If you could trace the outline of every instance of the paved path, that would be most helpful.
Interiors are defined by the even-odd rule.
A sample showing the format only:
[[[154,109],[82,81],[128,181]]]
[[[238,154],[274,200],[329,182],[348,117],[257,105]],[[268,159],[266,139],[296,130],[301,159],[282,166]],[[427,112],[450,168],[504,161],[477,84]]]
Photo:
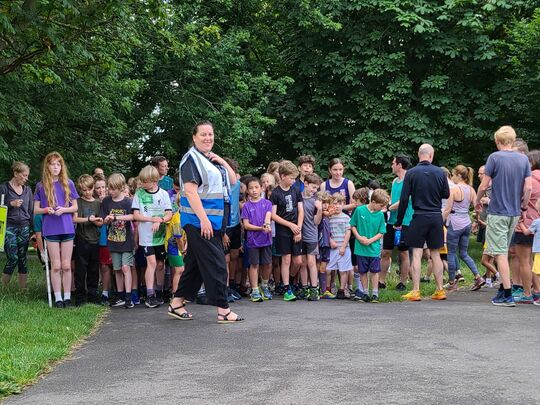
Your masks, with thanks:
[[[244,300],[234,305],[234,309],[246,317],[246,322],[234,325],[217,325],[212,307],[191,305],[196,321],[182,322],[166,316],[164,308],[153,310],[138,307],[132,310],[114,309],[100,332],[52,373],[22,394],[6,400],[7,404],[115,404],[150,403],[228,404],[359,403],[365,404],[460,403],[502,404],[517,401],[524,405],[540,402],[540,357],[539,342],[540,308],[532,305],[513,308],[498,308],[487,304],[494,290],[475,292],[457,292],[446,302],[425,301],[420,303],[370,304],[347,302],[308,302],[286,303],[280,300],[256,304]]]

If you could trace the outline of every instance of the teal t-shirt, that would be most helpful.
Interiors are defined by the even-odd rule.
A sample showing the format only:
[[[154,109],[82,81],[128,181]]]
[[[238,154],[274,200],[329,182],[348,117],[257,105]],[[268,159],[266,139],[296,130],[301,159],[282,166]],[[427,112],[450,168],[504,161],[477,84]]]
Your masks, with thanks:
[[[392,205],[399,201],[403,185],[403,178],[400,182],[397,177],[394,182],[393,180],[391,191],[391,205]],[[408,204],[403,220],[402,225],[409,226],[413,216],[414,212],[412,205],[410,197]],[[397,219],[398,209],[390,211],[390,215],[387,223],[392,225],[396,223]]]
[[[370,211],[367,205],[364,205],[356,208],[350,221],[351,227],[356,227],[357,231],[360,235],[369,238],[373,237],[379,233],[383,234],[386,233],[386,225],[384,215],[382,211],[374,212]],[[363,245],[356,239],[354,252],[356,255],[368,257],[379,257],[381,252],[381,239],[369,245]]]

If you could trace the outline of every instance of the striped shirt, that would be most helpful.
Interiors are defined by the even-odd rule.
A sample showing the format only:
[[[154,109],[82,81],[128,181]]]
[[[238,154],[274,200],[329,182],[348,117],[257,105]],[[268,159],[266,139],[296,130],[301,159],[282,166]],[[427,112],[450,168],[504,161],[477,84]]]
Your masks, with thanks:
[[[331,237],[339,246],[343,243],[345,236],[346,231],[350,229],[350,217],[342,212],[340,214],[329,217],[330,229]]]

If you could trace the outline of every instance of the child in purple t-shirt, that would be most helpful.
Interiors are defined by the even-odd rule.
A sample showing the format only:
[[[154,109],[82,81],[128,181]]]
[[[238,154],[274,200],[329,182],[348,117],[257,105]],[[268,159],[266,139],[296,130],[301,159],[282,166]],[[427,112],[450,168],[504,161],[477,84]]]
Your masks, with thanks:
[[[71,260],[75,231],[72,214],[78,211],[77,200],[79,196],[72,181],[68,178],[67,171],[63,158],[58,152],[51,152],[44,159],[42,179],[37,185],[34,200],[34,211],[36,215],[43,214],[42,234],[47,243],[47,249],[51,263],[51,281],[55,297],[55,307],[62,308],[71,306],[71,285],[72,281]],[[62,299],[62,284],[64,288],[64,295]]]
[[[272,242],[271,227],[271,220],[272,202],[261,197],[261,183],[258,178],[254,177],[248,180],[247,185],[247,189],[249,200],[244,205],[242,209],[241,216],[242,221],[247,234],[247,244],[250,264],[249,271],[249,279],[252,290],[251,297],[251,302],[261,302],[272,298],[268,285],[268,282],[272,268],[272,257],[271,246]],[[258,284],[258,279],[259,265],[261,268],[261,291],[259,291]]]

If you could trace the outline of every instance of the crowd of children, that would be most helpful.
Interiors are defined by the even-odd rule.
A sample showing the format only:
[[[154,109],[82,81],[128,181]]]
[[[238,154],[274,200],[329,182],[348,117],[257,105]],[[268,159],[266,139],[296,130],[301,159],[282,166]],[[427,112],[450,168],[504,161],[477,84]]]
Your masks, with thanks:
[[[401,182],[410,161],[398,154],[392,163],[392,170],[397,176],[390,195],[376,183],[356,189],[352,181],[344,177],[345,166],[340,159],[332,159],[328,165],[328,180],[324,181],[314,171],[315,159],[308,155],[299,157],[297,164],[290,161],[272,162],[261,178],[249,175],[239,177],[238,190],[230,193],[232,214],[238,218],[224,236],[229,270],[228,301],[233,302],[245,296],[254,302],[263,302],[282,295],[284,301],[331,299],[347,299],[378,303],[381,289],[385,289],[392,248],[399,248],[400,279],[395,289],[404,291],[408,282],[409,255],[402,255],[401,227],[394,227]],[[135,177],[128,180],[118,172],[105,177],[99,168],[93,175],[83,174],[74,182],[69,179],[66,164],[58,152],[47,154],[43,164],[42,180],[37,184],[34,196],[33,225],[41,251],[45,243],[50,264],[55,307],[62,308],[87,302],[129,308],[144,302],[147,307],[154,308],[164,303],[178,287],[184,264],[183,257],[186,247],[179,216],[179,176],[167,177],[168,161],[158,156]],[[450,186],[466,196],[457,201],[454,193],[441,210],[449,227],[449,254],[442,250],[442,257],[449,274],[446,291],[455,291],[460,278],[458,253],[471,269],[475,278],[474,290],[493,285],[499,274],[490,254],[483,255],[482,261],[487,273],[482,277],[466,252],[471,228],[477,228],[480,242],[486,225],[484,212],[473,215],[469,210],[476,196],[472,186],[472,170],[459,166],[449,173]],[[540,305],[540,200],[536,194],[531,221],[518,223],[519,232],[530,239],[534,261],[530,266],[532,273],[532,293],[523,294],[523,285],[515,284],[516,298]],[[204,303],[204,285],[196,302]],[[539,167],[532,167],[540,185]],[[228,161],[237,172],[237,162]],[[384,237],[390,228],[391,238]],[[384,268],[381,275],[381,254]]]

